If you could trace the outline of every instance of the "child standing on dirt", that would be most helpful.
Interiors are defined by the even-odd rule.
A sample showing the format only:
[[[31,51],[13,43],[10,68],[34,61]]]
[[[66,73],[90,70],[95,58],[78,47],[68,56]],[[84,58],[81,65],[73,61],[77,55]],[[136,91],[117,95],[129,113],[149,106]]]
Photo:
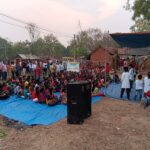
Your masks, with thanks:
[[[135,82],[135,87],[136,91],[135,96],[135,102],[137,100],[141,100],[143,92],[144,84],[143,80],[142,79],[142,75],[138,75],[138,78]]]

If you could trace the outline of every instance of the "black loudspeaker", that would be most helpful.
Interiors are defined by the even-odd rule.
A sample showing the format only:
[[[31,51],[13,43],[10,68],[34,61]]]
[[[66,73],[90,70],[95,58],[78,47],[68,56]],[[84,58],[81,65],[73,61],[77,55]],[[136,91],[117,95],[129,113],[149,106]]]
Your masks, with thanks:
[[[82,81],[78,82],[69,83],[67,86],[67,122],[71,124],[79,124],[83,123],[85,118],[89,117],[91,114],[91,84],[88,82],[84,81],[80,82]]]

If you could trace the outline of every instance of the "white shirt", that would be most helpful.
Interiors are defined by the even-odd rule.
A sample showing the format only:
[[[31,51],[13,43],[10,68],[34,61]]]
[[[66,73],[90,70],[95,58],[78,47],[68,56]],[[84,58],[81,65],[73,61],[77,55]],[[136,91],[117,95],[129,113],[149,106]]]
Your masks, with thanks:
[[[61,71],[60,70],[59,65],[57,63],[56,68],[57,72]]]
[[[63,64],[59,64],[59,70],[62,71],[64,70],[64,68]]]
[[[149,77],[145,77],[144,80],[144,93],[147,93],[150,89],[150,79],[147,78]]]
[[[36,64],[32,64],[32,69],[35,70],[36,68]]]
[[[1,69],[3,73],[4,72],[7,72],[7,66],[4,64],[3,64]]]
[[[32,68],[32,63],[28,63],[28,66],[31,70]]]
[[[47,68],[47,63],[43,63],[43,68]]]
[[[134,69],[132,67],[129,71],[130,76],[130,80],[132,80],[133,82],[134,78]]]
[[[123,72],[122,76],[121,77],[122,84],[121,88],[126,88],[124,89],[130,88],[130,76],[129,72]]]
[[[142,90],[144,86],[144,84],[143,80],[136,80],[135,83],[135,89],[138,90]]]

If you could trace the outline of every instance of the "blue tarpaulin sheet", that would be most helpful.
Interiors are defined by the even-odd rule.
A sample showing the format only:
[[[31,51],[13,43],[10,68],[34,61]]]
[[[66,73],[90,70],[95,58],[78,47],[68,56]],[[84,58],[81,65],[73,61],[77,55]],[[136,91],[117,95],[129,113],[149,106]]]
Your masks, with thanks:
[[[19,98],[15,96],[11,96],[9,99],[0,101],[0,114],[11,119],[24,123],[28,125],[49,125],[57,122],[62,119],[64,119],[67,115],[67,106],[65,105],[60,104],[55,106],[48,106],[44,104],[42,104],[34,103],[30,100]],[[102,99],[101,97],[95,96],[97,97],[92,97],[92,103],[94,103]],[[56,93],[57,96],[59,96],[59,93]]]
[[[110,97],[113,98],[118,99],[122,99],[120,98],[121,88],[121,84],[120,84],[113,83],[109,85],[105,91],[105,94]],[[130,95],[130,100],[135,102],[134,98],[135,96],[135,90],[134,86],[131,90]],[[127,95],[125,90],[122,100],[123,99],[127,99]]]

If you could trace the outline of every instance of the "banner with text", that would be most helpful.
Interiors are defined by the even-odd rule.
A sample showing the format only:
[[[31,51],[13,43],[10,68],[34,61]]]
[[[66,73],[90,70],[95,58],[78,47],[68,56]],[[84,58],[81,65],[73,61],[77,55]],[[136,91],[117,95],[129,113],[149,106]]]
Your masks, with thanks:
[[[71,62],[67,63],[67,71],[75,72],[79,72],[80,70],[80,66],[78,62]]]

